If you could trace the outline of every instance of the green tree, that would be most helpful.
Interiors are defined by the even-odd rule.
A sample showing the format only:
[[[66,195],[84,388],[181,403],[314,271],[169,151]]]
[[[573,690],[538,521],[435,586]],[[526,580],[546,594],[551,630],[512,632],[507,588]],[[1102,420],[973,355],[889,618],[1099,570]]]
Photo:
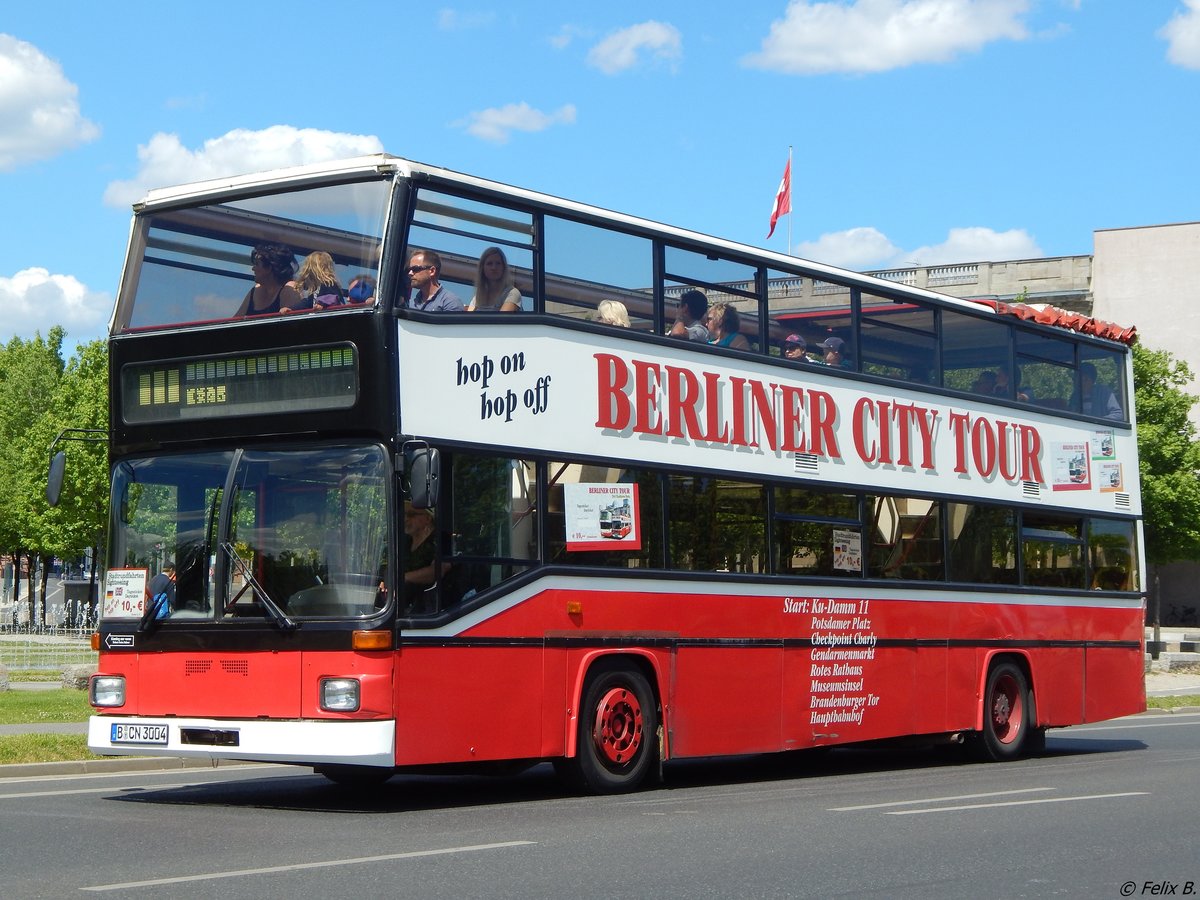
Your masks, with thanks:
[[[66,429],[107,431],[108,390],[107,351],[104,342],[98,340],[77,347],[76,355],[68,361],[48,405],[28,430],[24,447],[22,491],[28,510],[23,537],[27,546],[35,548],[45,557],[77,558],[87,549],[98,552],[102,543],[107,519],[108,480],[106,437],[101,434],[74,435],[84,440],[64,440],[55,448],[66,452],[68,463],[59,505],[51,509],[45,498],[48,451],[55,438]]]
[[[1184,390],[1193,376],[1185,362],[1174,359],[1169,352],[1150,350],[1135,344],[1133,351],[1135,406],[1138,423],[1138,444],[1147,560],[1154,564],[1200,559],[1200,445],[1189,413],[1197,398]]]
[[[29,591],[31,618],[33,610],[33,575],[35,559],[46,558],[30,528],[31,507],[29,485],[33,476],[25,464],[31,427],[46,410],[56,392],[64,367],[61,349],[65,331],[56,325],[44,340],[39,333],[31,340],[13,337],[0,353],[0,547],[12,554],[19,574],[21,557],[29,556]]]

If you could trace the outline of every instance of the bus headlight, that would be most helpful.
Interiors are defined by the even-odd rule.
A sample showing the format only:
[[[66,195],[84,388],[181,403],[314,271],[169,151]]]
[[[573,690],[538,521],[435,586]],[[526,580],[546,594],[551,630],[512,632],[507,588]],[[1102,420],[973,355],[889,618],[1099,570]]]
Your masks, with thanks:
[[[354,712],[360,708],[360,684],[357,679],[345,678],[321,678],[320,683],[320,704],[323,711]]]
[[[115,676],[95,675],[90,680],[89,686],[90,702],[94,707],[119,707],[125,705],[126,691],[126,684],[124,676]]]

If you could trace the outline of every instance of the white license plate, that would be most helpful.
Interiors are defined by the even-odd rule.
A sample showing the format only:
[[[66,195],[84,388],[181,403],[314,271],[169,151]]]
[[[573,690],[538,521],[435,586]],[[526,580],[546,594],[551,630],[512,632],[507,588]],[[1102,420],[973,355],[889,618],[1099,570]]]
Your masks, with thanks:
[[[113,744],[149,744],[166,745],[168,741],[168,726],[164,724],[133,724],[115,723],[111,725],[110,739]]]

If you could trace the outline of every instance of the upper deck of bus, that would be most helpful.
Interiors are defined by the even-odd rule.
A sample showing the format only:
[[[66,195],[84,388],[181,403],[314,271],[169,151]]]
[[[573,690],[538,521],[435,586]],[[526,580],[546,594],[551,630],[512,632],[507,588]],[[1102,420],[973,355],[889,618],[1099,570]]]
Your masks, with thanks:
[[[947,394],[962,404],[1009,405],[1041,418],[1065,416],[1130,441],[1133,411],[1127,346],[1134,332],[1081,317],[1033,315],[1027,307],[966,300],[382,154],[153,191],[137,206],[131,246],[111,324],[114,384],[124,375],[123,396],[154,397],[155,379],[174,377],[153,363],[188,357],[196,370],[226,372],[248,364],[302,368],[351,352],[356,381],[379,389],[357,392],[351,404],[339,399],[337,378],[309,389],[308,406],[298,417],[269,400],[241,408],[236,415],[276,415],[271,433],[313,433],[311,413],[321,413],[326,434],[377,423],[376,434],[396,426],[394,357],[399,346],[391,313],[418,326],[425,316],[403,309],[409,291],[403,267],[414,249],[437,249],[445,263],[441,280],[467,300],[479,252],[489,244],[504,247],[526,310],[534,315],[486,316],[489,327],[555,334],[570,341],[582,335],[613,332],[590,321],[601,299],[619,298],[628,308],[633,326],[618,337],[681,352],[679,344],[663,337],[679,293],[693,286],[741,311],[750,351],[689,346],[717,361],[749,360],[824,380],[843,377],[892,387],[898,399]],[[303,254],[319,248],[332,253],[343,284],[360,271],[379,279],[375,302],[308,315],[235,316],[242,293],[254,283],[247,260],[252,246],[270,239]],[[781,358],[781,341],[796,332],[812,345],[827,335],[845,339],[853,371],[835,373]],[[1090,363],[1122,406],[1119,419],[1085,414],[1080,407],[1081,369]],[[981,372],[1003,366],[1020,375],[1033,395],[979,396],[972,389]],[[192,413],[212,434],[243,429],[222,420],[236,410],[196,392]],[[123,446],[143,446],[157,413],[140,422],[114,404],[114,434]],[[482,317],[439,313],[438,324],[478,327]]]

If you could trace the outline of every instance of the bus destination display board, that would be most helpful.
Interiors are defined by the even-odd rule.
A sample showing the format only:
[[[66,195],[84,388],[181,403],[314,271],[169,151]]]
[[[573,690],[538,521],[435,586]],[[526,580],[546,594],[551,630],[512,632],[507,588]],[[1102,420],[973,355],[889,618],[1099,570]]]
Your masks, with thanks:
[[[356,349],[348,343],[279,351],[129,364],[122,368],[122,418],[128,424],[150,424],[161,422],[351,408],[357,399],[358,370]]]

